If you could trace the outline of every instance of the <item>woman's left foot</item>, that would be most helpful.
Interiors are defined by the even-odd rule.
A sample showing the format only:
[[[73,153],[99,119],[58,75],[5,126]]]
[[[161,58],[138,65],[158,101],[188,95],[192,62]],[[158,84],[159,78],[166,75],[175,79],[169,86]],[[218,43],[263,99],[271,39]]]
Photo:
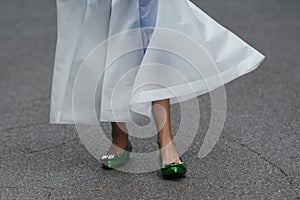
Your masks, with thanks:
[[[182,177],[187,171],[186,164],[180,157],[180,162],[173,162],[169,164],[161,163],[161,173],[164,178],[171,178]]]
[[[163,148],[160,148],[160,157],[161,173],[163,177],[168,178],[179,177],[184,175],[187,171],[186,167],[186,163],[179,157],[175,148],[173,141],[169,141],[172,143],[170,144],[160,144],[159,146]]]

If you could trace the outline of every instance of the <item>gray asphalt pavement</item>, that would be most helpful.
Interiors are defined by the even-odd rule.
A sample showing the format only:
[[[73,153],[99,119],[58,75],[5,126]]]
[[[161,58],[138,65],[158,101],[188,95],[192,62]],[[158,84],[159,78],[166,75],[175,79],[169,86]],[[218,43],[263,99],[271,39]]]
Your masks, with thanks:
[[[266,55],[266,59],[259,69],[226,85],[228,108],[225,126],[220,139],[211,153],[203,159],[196,157],[207,129],[210,118],[210,99],[208,95],[199,97],[202,117],[198,134],[190,148],[182,156],[189,166],[186,178],[175,181],[162,180],[157,172],[138,174],[132,174],[115,171],[105,171],[83,146],[74,127],[70,125],[52,125],[48,124],[51,84],[56,38],[56,13],[54,0],[0,0],[0,199],[211,199],[300,199],[300,58],[299,54],[300,44],[300,1],[296,0],[193,0],[196,4],[216,20],[235,33]],[[133,139],[133,146],[140,151],[156,147],[155,138],[142,142]],[[175,104],[172,108],[172,123],[174,127],[179,123],[179,108]]]

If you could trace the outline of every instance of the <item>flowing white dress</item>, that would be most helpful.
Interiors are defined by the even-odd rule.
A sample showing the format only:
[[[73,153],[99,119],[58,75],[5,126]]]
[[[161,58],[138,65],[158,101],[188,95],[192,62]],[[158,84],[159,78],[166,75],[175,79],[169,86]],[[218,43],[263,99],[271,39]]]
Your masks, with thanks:
[[[258,51],[243,41],[230,31],[219,24],[188,0],[57,0],[57,41],[53,77],[50,114],[50,123],[62,123],[67,124],[74,123],[74,109],[76,113],[76,121],[84,123],[94,123],[95,114],[98,121],[131,121],[140,114],[151,117],[151,102],[155,100],[170,98],[171,103],[185,101],[213,90],[257,68],[265,57]]]

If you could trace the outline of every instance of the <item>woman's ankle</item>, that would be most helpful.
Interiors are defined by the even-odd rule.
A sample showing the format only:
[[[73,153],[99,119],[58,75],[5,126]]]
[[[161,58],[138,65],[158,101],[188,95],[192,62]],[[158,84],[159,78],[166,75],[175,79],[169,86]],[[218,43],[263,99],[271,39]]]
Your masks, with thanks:
[[[158,138],[157,141],[158,146],[161,148],[170,144],[170,143],[173,144],[174,144],[173,138],[165,138],[161,139],[163,138]]]
[[[112,143],[118,147],[124,149],[127,144],[128,140],[128,136],[127,129],[125,125],[125,123],[120,123],[112,122],[112,133],[111,131],[112,137]]]

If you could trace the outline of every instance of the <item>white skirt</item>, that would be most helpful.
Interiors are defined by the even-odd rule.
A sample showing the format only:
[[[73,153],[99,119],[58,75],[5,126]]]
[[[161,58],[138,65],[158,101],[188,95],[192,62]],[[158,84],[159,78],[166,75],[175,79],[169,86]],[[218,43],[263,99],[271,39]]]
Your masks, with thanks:
[[[151,117],[151,101],[169,98],[171,103],[181,102],[209,92],[257,68],[265,57],[255,49],[208,16],[201,10],[188,0],[57,0],[57,40],[51,98],[50,123],[61,123],[65,124],[78,123],[93,124],[97,121],[113,121],[124,122],[131,121],[140,115]]]

